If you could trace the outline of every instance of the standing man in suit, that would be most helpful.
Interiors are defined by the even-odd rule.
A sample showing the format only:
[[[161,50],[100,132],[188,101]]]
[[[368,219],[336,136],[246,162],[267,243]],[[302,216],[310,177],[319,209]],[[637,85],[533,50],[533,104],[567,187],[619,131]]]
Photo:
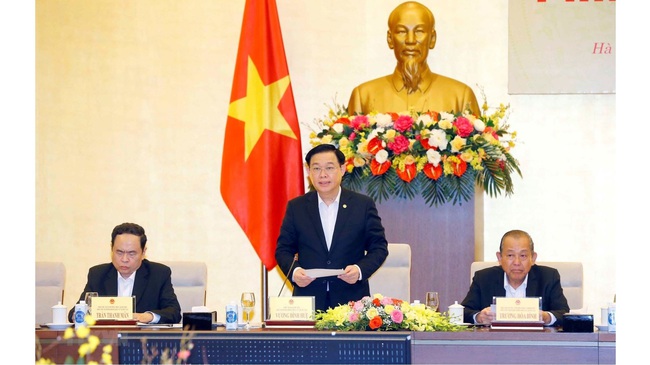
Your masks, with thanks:
[[[537,254],[534,250],[534,243],[529,234],[520,230],[511,230],[502,237],[499,250],[496,254],[500,265],[476,271],[468,293],[462,303],[464,307],[464,322],[489,324],[495,320],[495,315],[490,308],[494,296],[519,298],[524,297],[542,297],[542,307],[540,317],[546,326],[561,326],[563,321],[563,315],[570,310],[560,282],[559,272],[554,268],[536,265]]]
[[[94,266],[89,269],[87,282],[79,300],[83,300],[86,292],[96,292],[101,296],[136,296],[134,319],[142,323],[178,323],[181,318],[181,310],[171,282],[171,270],[168,266],[145,259],[147,237],[143,228],[135,223],[123,223],[113,229],[111,237],[111,251],[112,263],[106,263]],[[74,307],[69,313],[68,318],[72,322]]]
[[[368,279],[383,263],[388,254],[387,245],[383,227],[374,202],[370,197],[342,188],[341,181],[345,171],[345,158],[343,153],[331,144],[323,144],[310,149],[305,158],[307,171],[313,190],[288,202],[276,248],[275,257],[281,269],[294,284],[293,296],[315,296],[315,310],[324,310],[370,295]],[[337,276],[315,278],[308,275],[304,269],[343,269],[344,273]]]

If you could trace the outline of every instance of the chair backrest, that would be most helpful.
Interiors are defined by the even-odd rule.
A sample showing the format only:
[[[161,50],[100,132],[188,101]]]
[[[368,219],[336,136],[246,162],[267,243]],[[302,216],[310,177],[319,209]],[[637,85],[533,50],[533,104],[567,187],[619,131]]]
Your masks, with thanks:
[[[583,307],[583,266],[581,262],[545,262],[537,261],[536,265],[552,267],[558,270],[561,278],[560,280],[564,293],[572,312],[580,311]],[[489,267],[498,265],[498,262],[488,262],[483,261],[479,262],[473,262],[471,266],[470,283],[473,278],[476,271]]]
[[[170,267],[172,272],[171,277],[173,287],[181,308],[181,313],[187,312],[191,312],[193,306],[204,306],[206,301],[207,277],[207,266],[205,262],[193,261],[167,261],[162,263]]]
[[[411,249],[409,244],[401,243],[389,243],[388,248],[389,254],[383,264],[369,279],[370,291],[371,295],[378,293],[390,297],[410,301],[411,255]]]
[[[60,301],[62,305],[64,298],[65,278],[66,274],[65,265],[61,262],[35,262],[35,324],[44,324],[52,322],[52,306],[57,305]]]

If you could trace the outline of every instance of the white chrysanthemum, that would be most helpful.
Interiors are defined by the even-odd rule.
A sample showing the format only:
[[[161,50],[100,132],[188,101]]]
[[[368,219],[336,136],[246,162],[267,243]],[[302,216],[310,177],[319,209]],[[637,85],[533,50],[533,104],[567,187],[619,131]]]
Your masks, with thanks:
[[[367,140],[371,140],[379,135],[379,134],[384,132],[384,128],[375,128],[377,129],[373,129],[369,134],[368,132]]]
[[[426,126],[431,126],[429,125],[433,124],[433,120],[429,114],[422,114],[418,117],[417,121],[422,123]]]
[[[375,155],[375,159],[381,164],[382,164],[387,161],[388,157],[388,153],[385,149],[382,149]]]
[[[333,130],[337,133],[342,133],[344,129],[344,125],[341,123],[335,123],[332,127]]]
[[[453,114],[445,112],[440,112],[441,120],[449,121],[453,121],[455,118],[455,116]]]
[[[446,134],[443,130],[435,129],[433,131],[432,129],[430,136],[428,140],[429,145],[437,147],[439,150],[443,150],[447,148],[448,143]]]
[[[441,156],[439,152],[437,150],[429,149],[426,154],[427,156],[428,162],[435,166],[438,166],[441,160]]]
[[[394,126],[393,125],[393,123],[391,115],[382,113],[378,113],[380,114],[375,115],[376,122],[378,127],[386,128]]]
[[[481,119],[477,118],[476,118],[472,121],[475,129],[480,132],[483,132],[485,128],[485,124]]]

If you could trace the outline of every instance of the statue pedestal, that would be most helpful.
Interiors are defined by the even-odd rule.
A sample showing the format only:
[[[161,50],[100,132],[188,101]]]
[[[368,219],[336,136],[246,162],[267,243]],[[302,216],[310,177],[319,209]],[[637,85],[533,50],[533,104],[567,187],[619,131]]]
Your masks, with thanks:
[[[439,312],[445,312],[454,301],[462,301],[467,293],[470,283],[470,266],[473,261],[483,259],[483,189],[477,189],[474,199],[459,205],[446,204],[442,206],[428,206],[419,196],[411,200],[393,198],[376,205],[386,232],[386,237],[389,243],[410,243],[412,254],[411,285],[411,301],[418,300],[424,303],[426,291],[438,291],[440,296]]]

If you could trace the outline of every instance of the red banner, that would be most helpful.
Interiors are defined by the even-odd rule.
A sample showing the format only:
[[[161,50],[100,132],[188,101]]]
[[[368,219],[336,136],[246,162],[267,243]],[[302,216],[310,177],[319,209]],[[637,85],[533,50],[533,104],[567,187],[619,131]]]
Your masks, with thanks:
[[[275,0],[247,0],[245,8],[228,114],[224,143],[221,177],[221,194],[227,206],[247,236],[268,271],[276,267],[275,252],[276,244],[287,201],[304,193],[304,182],[299,125],[295,107]]]

